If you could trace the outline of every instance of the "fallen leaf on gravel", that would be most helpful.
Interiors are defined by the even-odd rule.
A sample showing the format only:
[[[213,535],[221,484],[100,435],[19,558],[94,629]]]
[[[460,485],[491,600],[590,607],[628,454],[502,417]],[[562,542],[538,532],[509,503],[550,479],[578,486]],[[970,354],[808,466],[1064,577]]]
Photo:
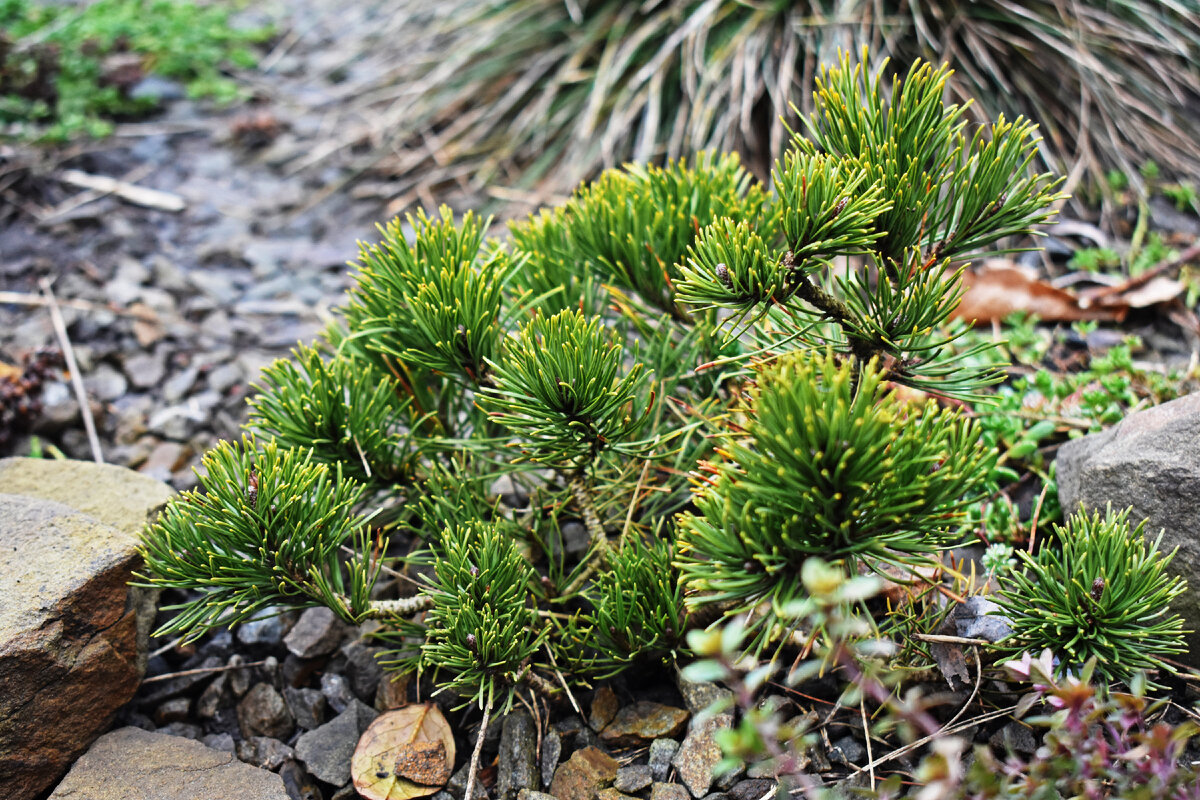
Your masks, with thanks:
[[[952,314],[953,318],[980,323],[1001,321],[1011,313],[1021,311],[1035,315],[1044,321],[1065,321],[1088,320],[1121,321],[1129,307],[1121,303],[1091,307],[1081,297],[1065,290],[1057,288],[1008,262],[997,263],[993,261],[978,270],[968,270],[962,279],[966,289],[959,305]]]
[[[435,704],[417,704],[387,712],[378,717],[364,732],[352,757],[351,772],[356,790],[367,800],[406,800],[435,793],[449,780],[455,758],[455,744],[449,724]]]

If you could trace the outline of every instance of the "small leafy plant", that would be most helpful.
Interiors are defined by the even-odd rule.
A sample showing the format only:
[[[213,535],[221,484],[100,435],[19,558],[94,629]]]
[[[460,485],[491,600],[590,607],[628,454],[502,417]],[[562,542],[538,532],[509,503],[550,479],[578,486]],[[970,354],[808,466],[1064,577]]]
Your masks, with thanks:
[[[112,118],[143,114],[154,107],[155,100],[130,97],[127,83],[149,73],[183,82],[190,95],[228,102],[238,95],[237,85],[221,71],[225,65],[247,68],[256,62],[250,45],[271,35],[268,28],[240,30],[230,25],[230,9],[219,3],[200,4],[173,0],[99,0],[83,4],[38,3],[33,0],[0,0],[0,132],[30,138],[61,140],[80,132],[99,137],[110,131]],[[119,67],[109,60],[123,56]]]
[[[1033,124],[1020,119],[971,128],[961,106],[944,102],[949,70],[921,63],[885,84],[886,64],[874,71],[847,58],[821,72],[814,108],[764,187],[728,154],[609,172],[559,205],[512,224],[508,241],[487,238],[488,222],[472,214],[416,214],[408,236],[397,220],[360,251],[357,285],[325,340],[265,369],[251,422],[258,435],[210,453],[199,491],[182,495],[145,534],[146,583],[190,592],[163,632],[193,637],[262,609],[324,604],[349,623],[378,619],[393,667],[429,671],[438,685],[487,710],[507,711],[520,691],[558,692],[558,677],[581,683],[642,664],[663,664],[686,652],[686,633],[722,618],[749,615],[750,649],[772,652],[794,638],[786,608],[809,597],[816,556],[844,581],[863,571],[918,570],[965,536],[966,508],[982,492],[994,454],[960,406],[1000,378],[986,342],[959,348],[962,329],[946,322],[959,297],[960,266],[984,247],[1012,247],[1052,214],[1056,181],[1025,171],[1039,144]],[[419,591],[399,598],[374,582],[384,564],[420,572]]]

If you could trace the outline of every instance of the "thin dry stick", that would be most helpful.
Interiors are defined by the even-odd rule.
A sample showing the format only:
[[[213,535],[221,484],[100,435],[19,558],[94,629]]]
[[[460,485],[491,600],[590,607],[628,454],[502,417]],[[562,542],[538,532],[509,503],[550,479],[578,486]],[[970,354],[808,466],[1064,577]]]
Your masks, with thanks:
[[[975,638],[969,638],[956,636],[935,634],[915,634],[914,638],[922,641],[938,643],[984,646],[991,644],[988,640]]]
[[[154,321],[158,318],[151,312],[144,310],[130,310],[113,308],[102,304],[81,300],[58,300],[59,307],[71,308],[84,311],[105,311],[121,316],[130,317],[146,321]],[[0,291],[0,304],[7,304],[46,307],[50,305],[50,301],[41,296],[20,292]]]
[[[213,667],[191,669],[173,673],[168,673],[147,678],[143,680],[143,684],[164,681],[175,678],[202,674],[222,672],[260,666],[266,664],[266,660],[244,664],[228,665]]]
[[[66,325],[52,290],[50,282],[47,278],[41,278],[38,283],[46,297],[53,326],[61,347],[78,403],[95,463],[103,464],[104,460],[83,381],[78,368],[67,332]]]
[[[555,672],[555,674],[563,688],[573,708],[581,717],[585,716],[581,710],[580,706],[574,697],[564,677],[558,668],[551,648],[546,643],[545,648]]]
[[[873,751],[870,732],[865,709],[865,694],[860,697],[860,716],[864,733],[866,751],[868,762],[873,761]],[[873,792],[876,787],[876,778],[873,766],[869,771],[870,787]]]
[[[494,683],[489,689],[489,697],[483,712],[483,717],[470,762],[464,795],[465,800],[471,800],[478,768],[483,743],[486,733],[493,704]]]

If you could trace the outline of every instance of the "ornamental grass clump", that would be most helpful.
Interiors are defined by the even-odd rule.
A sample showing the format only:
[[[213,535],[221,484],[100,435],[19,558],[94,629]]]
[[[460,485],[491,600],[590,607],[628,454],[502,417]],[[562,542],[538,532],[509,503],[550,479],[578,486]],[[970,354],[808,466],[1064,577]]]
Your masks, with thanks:
[[[1034,557],[1020,550],[1024,570],[1001,574],[998,603],[1009,618],[1013,633],[999,644],[1013,653],[1050,651],[1057,658],[1057,675],[1078,673],[1085,663],[1094,662],[1094,673],[1107,681],[1129,681],[1136,672],[1160,668],[1172,669],[1163,659],[1184,651],[1182,618],[1170,611],[1170,602],[1188,588],[1185,579],[1166,570],[1174,554],[1159,552],[1161,536],[1148,542],[1144,534],[1145,522],[1131,527],[1128,510],[1114,513],[1110,507],[1105,514],[1076,514],[1062,527],[1055,526],[1059,546],[1044,546]]]
[[[954,100],[975,99],[974,122],[992,120],[1002,112],[1023,114],[1038,121],[1047,133],[1038,157],[1063,170],[1081,160],[1098,183],[1109,168],[1137,177],[1137,167],[1150,159],[1180,177],[1200,174],[1200,144],[1194,135],[1200,98],[1200,6],[1193,2],[1082,0],[1074,2],[986,0],[883,3],[870,0],[752,3],[741,0],[661,0],[654,2],[531,0],[454,0],[431,9],[418,2],[402,12],[407,30],[419,40],[402,52],[425,54],[405,61],[401,79],[418,88],[412,102],[393,103],[394,88],[384,86],[383,134],[412,145],[394,163],[411,181],[460,180],[465,166],[484,184],[497,181],[529,186],[539,178],[566,185],[622,161],[683,157],[707,148],[748,153],[763,175],[788,141],[789,100],[804,113],[822,61],[862,41],[907,67],[934,52],[957,71],[946,88]],[[432,138],[440,147],[423,158],[412,153]]]
[[[486,220],[443,210],[381,227],[381,242],[362,246],[355,288],[324,340],[264,370],[251,423],[259,435],[210,453],[200,490],[180,496],[145,534],[146,584],[190,590],[169,630],[194,637],[263,609],[327,604],[349,623],[376,619],[393,668],[421,670],[468,702],[502,712],[523,691],[560,692],[563,682],[584,682],[686,654],[686,633],[730,614],[753,611],[754,648],[782,646],[789,628],[776,611],[807,596],[800,576],[817,554],[848,579],[862,570],[918,568],[963,537],[964,506],[981,491],[992,455],[960,406],[1000,377],[955,343],[962,331],[948,324],[963,262],[985,245],[1014,246],[1050,216],[1057,182],[1026,170],[1040,142],[1025,119],[972,128],[959,105],[944,103],[949,70],[921,64],[890,81],[845,57],[821,73],[816,110],[778,161],[770,188],[756,181],[731,154],[614,171],[577,190],[565,203],[512,224],[508,240],[488,238]],[[403,593],[374,581],[384,567],[421,572]],[[897,387],[930,391],[922,402],[902,399]]]

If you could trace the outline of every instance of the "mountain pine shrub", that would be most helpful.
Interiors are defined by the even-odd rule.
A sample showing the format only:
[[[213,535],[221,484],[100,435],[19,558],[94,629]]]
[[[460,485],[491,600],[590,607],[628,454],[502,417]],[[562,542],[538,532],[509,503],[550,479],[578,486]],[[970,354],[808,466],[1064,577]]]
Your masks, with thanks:
[[[1000,377],[962,347],[947,317],[958,301],[960,265],[985,246],[1011,246],[1050,216],[1056,181],[1025,171],[1039,144],[1033,125],[1023,119],[970,128],[961,106],[944,102],[949,70],[921,63],[889,82],[844,58],[821,73],[814,111],[762,186],[730,154],[609,172],[562,204],[511,224],[507,240],[487,237],[488,221],[443,210],[387,225],[378,244],[362,246],[356,283],[340,318],[321,341],[264,370],[247,437],[208,453],[199,489],[179,496],[144,536],[145,583],[191,592],[161,634],[198,635],[270,607],[328,606],[349,624],[378,619],[397,668],[422,670],[469,701],[503,712],[523,687],[554,691],[549,679],[585,680],[673,657],[686,649],[687,631],[746,613],[754,649],[776,648],[791,628],[779,611],[805,599],[804,566],[818,554],[845,577],[869,570],[919,567],[962,538],[966,506],[981,491],[992,456],[960,405]],[[419,575],[402,596],[376,580],[385,566]],[[913,402],[899,387],[925,390],[928,400]]]

